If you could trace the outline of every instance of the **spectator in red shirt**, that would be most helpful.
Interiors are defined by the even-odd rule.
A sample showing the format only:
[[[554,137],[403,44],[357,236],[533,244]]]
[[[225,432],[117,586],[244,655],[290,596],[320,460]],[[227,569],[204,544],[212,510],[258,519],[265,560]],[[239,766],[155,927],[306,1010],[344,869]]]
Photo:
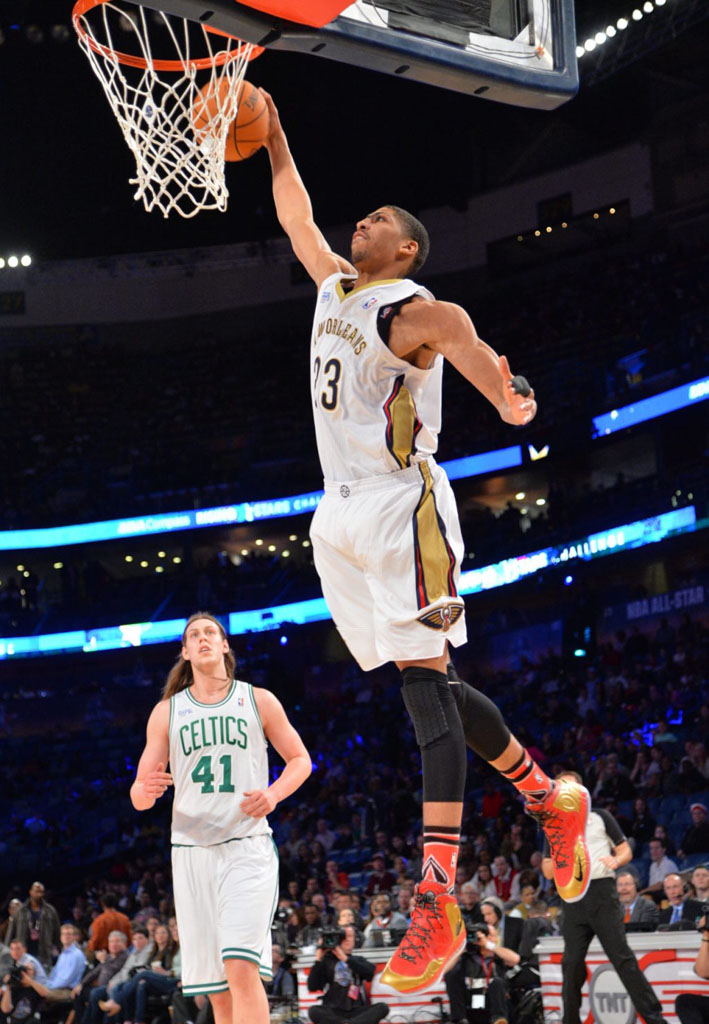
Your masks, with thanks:
[[[86,950],[94,952],[108,949],[108,938],[111,931],[122,931],[126,936],[126,947],[130,946],[132,939],[132,933],[129,918],[124,914],[116,909],[117,903],[116,895],[109,891],[104,894],[101,898],[102,913],[95,917],[90,927],[90,936]]]
[[[501,812],[504,800],[503,796],[500,790],[496,788],[496,784],[494,778],[487,778],[484,785],[485,792],[482,798],[481,811],[482,817],[488,819],[494,819],[498,818]]]
[[[365,892],[366,897],[369,898],[373,895],[380,892],[390,892],[396,884],[396,877],[392,872],[386,869],[384,855],[375,853],[372,860],[373,865],[373,869],[370,875]]]

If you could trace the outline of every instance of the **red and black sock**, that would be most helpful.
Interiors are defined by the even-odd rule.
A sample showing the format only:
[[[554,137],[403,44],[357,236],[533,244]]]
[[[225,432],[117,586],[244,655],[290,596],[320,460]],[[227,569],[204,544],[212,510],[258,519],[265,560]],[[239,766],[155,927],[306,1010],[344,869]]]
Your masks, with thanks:
[[[539,801],[544,799],[553,788],[553,782],[539,767],[525,748],[517,762],[508,769],[499,771],[503,776],[511,782],[516,789],[529,799]]]
[[[424,842],[423,855],[422,880],[435,882],[443,885],[448,892],[452,892],[455,882],[456,870],[460,837],[460,827],[424,825],[423,838]]]

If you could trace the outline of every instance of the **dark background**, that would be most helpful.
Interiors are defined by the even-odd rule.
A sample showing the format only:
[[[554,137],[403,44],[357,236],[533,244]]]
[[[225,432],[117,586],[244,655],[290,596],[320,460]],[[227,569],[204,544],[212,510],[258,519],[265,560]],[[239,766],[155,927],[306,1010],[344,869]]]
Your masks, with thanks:
[[[617,71],[607,57],[620,47],[618,36],[603,53],[612,73],[590,85],[600,53],[582,58],[580,94],[553,113],[513,108],[313,57],[266,52],[250,68],[249,79],[273,92],[297,160],[314,200],[316,218],[323,224],[347,223],[376,205],[391,201],[415,211],[448,204],[463,209],[469,196],[606,150],[633,137],[648,136],[676,104],[703,96],[707,80],[707,20],[649,51]],[[0,148],[0,252],[27,251],[40,260],[222,244],[271,236],[279,232],[272,209],[267,158],[263,151],[246,164],[227,167],[230,200],[228,213],[206,212],[189,221],[147,212],[132,197],[133,161],[99,84],[71,29],[69,0],[2,0],[0,7],[0,114],[4,130]],[[633,8],[631,0],[579,0],[576,6],[577,36],[580,42]],[[692,5],[692,0],[673,0],[644,19],[643,32],[656,25],[659,37],[673,6]],[[51,24],[68,25],[70,35],[62,42],[52,38]],[[36,44],[27,39],[38,24],[45,38]],[[642,30],[632,23],[628,33]]]

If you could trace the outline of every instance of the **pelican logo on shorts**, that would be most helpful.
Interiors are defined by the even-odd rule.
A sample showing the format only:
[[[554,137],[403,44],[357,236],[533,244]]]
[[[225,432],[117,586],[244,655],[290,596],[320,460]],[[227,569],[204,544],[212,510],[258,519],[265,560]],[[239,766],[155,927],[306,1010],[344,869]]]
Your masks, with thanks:
[[[460,605],[446,605],[428,611],[421,615],[418,620],[427,627],[447,632],[457,621],[463,613],[463,607]]]
[[[378,298],[375,296],[373,296],[368,299],[362,304],[362,309],[366,310],[374,306],[378,302]]]
[[[589,989],[589,1002],[593,1017],[597,1024],[632,1024],[636,1019],[636,1014],[630,997],[611,964],[605,964],[595,970],[590,980]]]
[[[340,488],[340,493],[343,498],[347,498],[350,494],[350,490],[347,485],[343,484]]]

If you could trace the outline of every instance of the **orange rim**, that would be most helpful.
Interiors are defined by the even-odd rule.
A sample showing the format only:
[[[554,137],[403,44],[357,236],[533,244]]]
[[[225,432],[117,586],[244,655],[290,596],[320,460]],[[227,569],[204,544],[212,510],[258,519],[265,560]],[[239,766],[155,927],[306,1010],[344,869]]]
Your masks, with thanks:
[[[110,0],[77,0],[72,11],[72,22],[79,37],[95,52],[105,57],[114,59],[122,64],[144,70],[151,66],[159,71],[178,72],[184,71],[185,63],[179,60],[154,59],[151,64],[143,57],[121,52],[99,43],[87,33],[80,19],[91,10],[100,6]],[[237,57],[245,58],[240,48],[248,44],[220,30],[204,26],[208,32],[233,40],[239,44],[238,48],[220,53],[216,55],[190,60],[189,66],[196,69],[207,69],[220,66]],[[264,47],[253,45],[253,49],[245,59],[249,62],[264,53]],[[137,0],[131,0],[138,6]]]

